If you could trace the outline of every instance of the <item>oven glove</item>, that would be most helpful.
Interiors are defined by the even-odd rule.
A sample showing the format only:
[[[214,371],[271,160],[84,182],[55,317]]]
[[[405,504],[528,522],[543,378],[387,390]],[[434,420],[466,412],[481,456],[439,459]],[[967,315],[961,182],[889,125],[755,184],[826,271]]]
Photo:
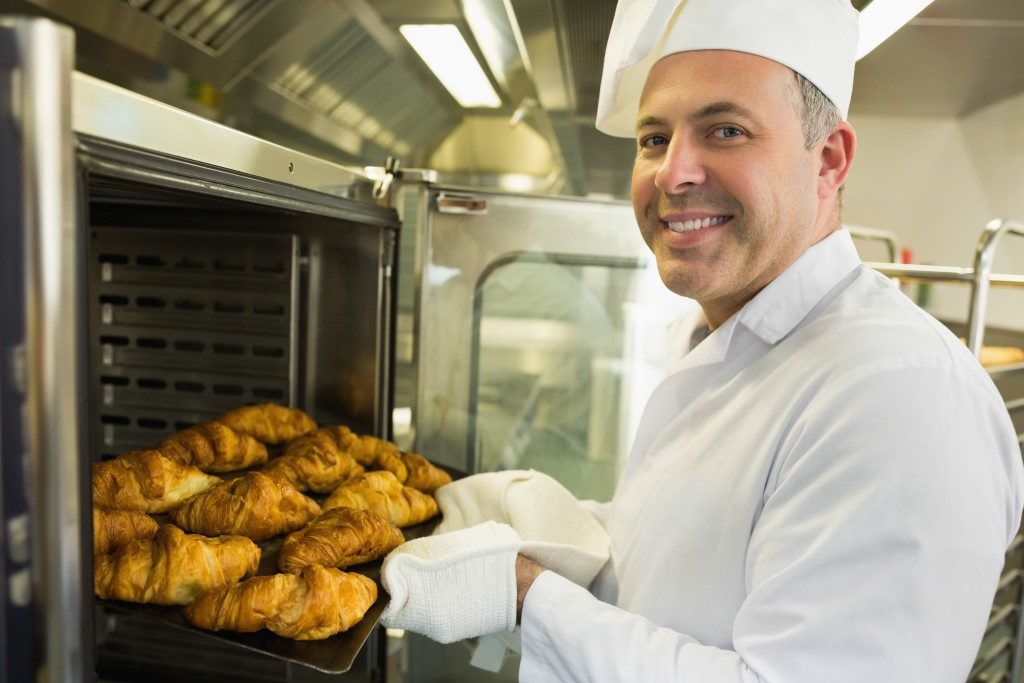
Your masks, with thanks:
[[[567,489],[550,476],[533,470],[513,470],[473,475],[439,488],[434,494],[443,517],[434,534],[440,534],[472,526],[488,520],[510,525],[524,542],[520,553],[580,585],[588,586],[609,558],[609,536],[604,528]]]
[[[486,522],[462,530],[411,540],[399,546],[385,558],[381,574],[383,586],[390,595],[390,602],[380,618],[385,627],[405,629],[425,635],[442,644],[516,628],[516,587],[515,564],[521,541],[510,525]]]

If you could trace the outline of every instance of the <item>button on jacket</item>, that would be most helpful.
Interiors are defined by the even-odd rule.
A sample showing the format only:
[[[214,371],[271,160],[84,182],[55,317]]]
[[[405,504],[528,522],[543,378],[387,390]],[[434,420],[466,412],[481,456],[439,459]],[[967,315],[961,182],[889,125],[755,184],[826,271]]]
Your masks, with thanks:
[[[963,682],[977,653],[1008,545],[1018,529],[1024,496],[1020,448],[1002,400],[985,371],[950,332],[908,300],[889,280],[861,265],[848,232],[839,230],[811,248],[731,318],[681,357],[648,402],[626,467],[612,502],[594,509],[612,538],[612,557],[590,592],[546,571],[531,587],[523,607],[521,681],[596,681]]]

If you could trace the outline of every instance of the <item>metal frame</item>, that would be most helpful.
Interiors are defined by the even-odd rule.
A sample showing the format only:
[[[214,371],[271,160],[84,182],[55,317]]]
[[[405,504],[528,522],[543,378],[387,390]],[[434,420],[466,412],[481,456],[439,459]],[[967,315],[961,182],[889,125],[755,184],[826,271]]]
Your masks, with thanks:
[[[1024,224],[1009,219],[994,219],[986,225],[977,243],[974,268],[935,266],[909,265],[890,263],[867,263],[864,264],[885,275],[905,280],[927,282],[945,282],[970,284],[972,289],[971,300],[968,311],[967,346],[976,357],[980,356],[984,333],[984,322],[990,286],[1018,288],[1024,288],[1024,275],[992,274],[992,265],[1000,239],[1006,232],[1024,237]],[[879,239],[885,239],[883,231],[876,231]]]
[[[12,44],[19,62],[9,105],[20,124],[22,165],[14,170],[24,178],[21,196],[3,200],[22,203],[22,224],[11,227],[24,233],[24,309],[26,313],[26,439],[27,467],[32,495],[28,510],[34,590],[33,601],[43,645],[36,662],[45,662],[45,679],[52,681],[78,681],[91,659],[91,644],[86,644],[82,588],[84,578],[91,580],[91,568],[83,564],[84,514],[79,481],[83,465],[78,456],[82,445],[80,421],[81,348],[67,340],[79,337],[81,296],[78,268],[80,252],[71,119],[71,77],[74,54],[73,32],[46,19],[0,19],[0,28],[9,49]]]

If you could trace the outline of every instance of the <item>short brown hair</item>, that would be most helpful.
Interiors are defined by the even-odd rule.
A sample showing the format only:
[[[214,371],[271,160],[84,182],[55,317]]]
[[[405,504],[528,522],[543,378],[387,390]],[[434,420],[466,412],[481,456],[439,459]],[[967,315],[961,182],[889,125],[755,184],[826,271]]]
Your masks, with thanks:
[[[831,133],[842,119],[836,106],[815,85],[798,73],[793,71],[799,92],[798,113],[801,118],[802,129],[804,136],[806,149],[810,149],[825,136]]]

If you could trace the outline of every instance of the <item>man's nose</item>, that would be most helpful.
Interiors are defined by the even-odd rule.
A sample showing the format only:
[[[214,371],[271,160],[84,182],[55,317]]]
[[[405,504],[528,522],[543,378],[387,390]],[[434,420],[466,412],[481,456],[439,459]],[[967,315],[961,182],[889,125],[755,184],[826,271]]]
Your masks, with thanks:
[[[677,193],[684,190],[688,187],[703,184],[706,179],[706,173],[699,147],[690,141],[676,137],[670,142],[662,159],[655,177],[655,186],[664,193]]]

